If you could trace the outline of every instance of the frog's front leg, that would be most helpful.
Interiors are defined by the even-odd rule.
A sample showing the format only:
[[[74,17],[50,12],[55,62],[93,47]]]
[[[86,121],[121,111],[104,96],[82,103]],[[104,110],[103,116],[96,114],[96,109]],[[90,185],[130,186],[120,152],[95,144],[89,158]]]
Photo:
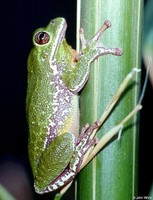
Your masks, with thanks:
[[[84,86],[88,79],[88,78],[90,71],[90,66],[93,61],[99,57],[103,55],[111,54],[112,55],[118,56],[122,55],[122,49],[118,48],[108,48],[99,43],[99,40],[100,38],[107,28],[109,28],[111,25],[110,21],[106,20],[102,26],[90,41],[86,41],[84,37],[84,30],[82,29],[80,29],[80,35],[81,45],[82,47],[80,52],[74,60],[76,61],[75,67],[67,66],[64,73],[63,72],[62,78],[65,84],[71,91],[75,92],[79,92]]]
[[[88,45],[90,48],[90,43],[93,45],[95,42],[95,46],[96,50],[95,54],[91,55],[93,56],[90,62],[94,61],[97,58],[103,55],[111,54],[112,55],[118,56],[122,55],[122,49],[120,48],[109,48],[105,47],[101,44],[98,44],[100,38],[105,31],[107,29],[111,26],[111,22],[107,20],[106,20],[100,29],[99,29],[90,42],[89,42],[86,41],[84,37],[84,31],[81,27],[80,32],[80,39],[82,47],[82,50],[81,55],[84,50],[84,49],[88,48]]]

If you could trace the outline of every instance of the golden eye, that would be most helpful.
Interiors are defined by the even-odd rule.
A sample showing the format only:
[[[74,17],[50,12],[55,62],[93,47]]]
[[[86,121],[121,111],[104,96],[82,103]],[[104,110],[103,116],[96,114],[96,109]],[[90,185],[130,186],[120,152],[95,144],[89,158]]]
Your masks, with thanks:
[[[35,42],[40,45],[41,45],[45,44],[49,42],[50,38],[49,34],[45,32],[38,32],[35,36]]]

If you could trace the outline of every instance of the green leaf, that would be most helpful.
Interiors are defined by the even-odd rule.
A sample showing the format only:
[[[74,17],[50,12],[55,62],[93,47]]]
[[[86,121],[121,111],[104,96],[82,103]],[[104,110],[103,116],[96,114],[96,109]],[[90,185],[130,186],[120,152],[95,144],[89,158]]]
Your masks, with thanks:
[[[17,200],[5,189],[7,188],[4,188],[0,183],[0,199],[3,200]]]

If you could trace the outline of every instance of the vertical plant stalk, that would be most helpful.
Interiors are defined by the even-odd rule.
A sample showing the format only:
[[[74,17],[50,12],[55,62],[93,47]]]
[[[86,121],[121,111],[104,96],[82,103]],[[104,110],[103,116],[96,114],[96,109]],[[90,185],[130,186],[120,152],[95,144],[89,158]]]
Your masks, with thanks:
[[[109,55],[102,57],[92,64],[89,81],[81,93],[80,103],[81,109],[81,127],[87,122],[91,124],[99,118],[126,75],[130,72],[133,67],[140,67],[141,55],[141,42],[142,14],[143,0],[116,0],[112,1],[108,0],[77,0],[77,36],[80,27],[84,28],[86,39],[91,39],[95,33],[101,26],[106,19],[110,20],[113,26],[105,32],[101,39],[102,44],[108,47],[121,47],[124,53],[122,57],[117,57]],[[106,200],[111,199],[115,200],[130,199],[137,195],[137,177],[138,131],[138,122],[137,117],[134,117],[127,125],[122,134],[120,141],[111,141],[85,169],[79,174],[77,184],[77,199],[80,200]],[[126,116],[137,104],[139,96],[139,83],[140,77],[137,75],[135,83],[132,83],[126,91],[108,119],[98,133],[98,138],[100,138]],[[79,41],[77,41],[78,47],[79,45]]]

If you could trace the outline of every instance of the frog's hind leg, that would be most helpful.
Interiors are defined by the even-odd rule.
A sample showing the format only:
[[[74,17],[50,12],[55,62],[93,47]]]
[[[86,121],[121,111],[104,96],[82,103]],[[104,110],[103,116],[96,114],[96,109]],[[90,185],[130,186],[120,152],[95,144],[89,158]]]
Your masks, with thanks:
[[[73,152],[69,162],[65,169],[56,177],[56,179],[51,182],[43,191],[37,193],[45,193],[59,189],[71,182],[80,170],[80,167],[82,163],[83,159],[84,156],[89,149],[90,147],[94,146],[97,142],[96,138],[90,138],[93,131],[99,127],[99,125],[96,121],[90,128],[88,124],[87,124],[84,126],[81,132],[81,134],[76,143],[75,148]],[[63,154],[65,153],[63,152],[59,152]]]

